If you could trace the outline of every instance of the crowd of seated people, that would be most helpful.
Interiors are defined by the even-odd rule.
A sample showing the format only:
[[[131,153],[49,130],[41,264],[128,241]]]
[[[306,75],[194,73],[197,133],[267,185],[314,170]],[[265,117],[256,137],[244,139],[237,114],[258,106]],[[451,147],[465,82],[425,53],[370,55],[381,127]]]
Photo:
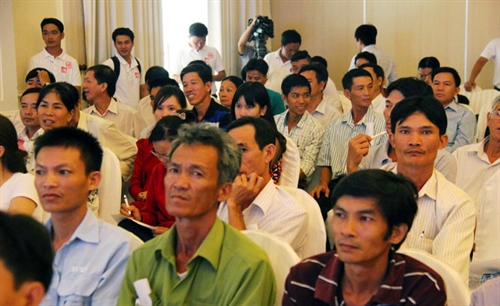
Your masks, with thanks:
[[[450,296],[444,277],[417,260],[396,252],[397,248],[421,250],[450,265],[461,282],[468,284],[470,261],[500,261],[500,229],[495,218],[500,210],[500,95],[492,103],[486,119],[490,134],[481,143],[475,143],[476,118],[460,91],[461,78],[453,67],[441,67],[436,57],[424,57],[418,64],[418,77],[398,76],[393,57],[376,46],[377,29],[372,25],[362,25],[354,32],[359,49],[342,79],[342,91],[338,91],[328,74],[326,60],[302,50],[302,38],[295,29],[282,32],[280,48],[260,58],[247,51],[241,77],[226,74],[218,50],[205,44],[208,30],[201,22],[190,26],[188,45],[180,51],[172,76],[161,66],[146,67],[133,55],[134,33],[125,27],[112,32],[117,55],[87,69],[82,82],[76,61],[61,48],[65,25],[55,18],[46,18],[40,24],[46,48],[31,59],[24,92],[20,95],[19,110],[10,119],[0,114],[0,212],[29,215],[46,226],[52,238],[54,276],[50,285],[43,287],[41,305],[57,305],[72,302],[83,304],[159,304],[168,302],[184,304],[275,304],[277,292],[284,292],[283,305],[343,302],[350,304],[403,304],[407,297],[413,303],[444,304]],[[246,231],[263,231],[284,241],[302,262],[292,268],[286,284],[275,283],[268,255],[245,235]],[[322,217],[334,245],[323,242],[315,248],[326,252],[307,259],[306,241],[313,240],[310,213]],[[109,176],[106,153],[117,160],[120,182],[115,182],[120,201],[108,203],[100,180]],[[110,207],[116,224],[105,223],[99,212],[103,206]],[[5,254],[0,234],[0,255]],[[356,270],[370,276],[362,280]],[[143,292],[144,281],[152,294]],[[425,276],[408,277],[406,273],[414,273]],[[82,111],[83,100],[90,106]],[[397,293],[391,286],[402,286]]]

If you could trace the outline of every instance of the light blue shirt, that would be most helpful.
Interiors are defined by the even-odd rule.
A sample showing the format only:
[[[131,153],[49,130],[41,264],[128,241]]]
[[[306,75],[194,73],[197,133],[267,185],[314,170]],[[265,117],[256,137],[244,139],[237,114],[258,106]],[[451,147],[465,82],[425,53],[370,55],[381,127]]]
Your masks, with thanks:
[[[448,136],[448,141],[446,148],[450,153],[454,152],[458,148],[473,143],[476,126],[476,117],[471,111],[462,105],[458,104],[455,100],[445,107],[445,111],[448,121],[446,133]]]
[[[116,304],[128,259],[136,243],[130,234],[99,219],[88,209],[86,215],[69,240],[61,246],[55,255],[53,266],[54,271],[52,281],[46,295],[40,305],[112,305]],[[45,223],[49,231],[53,232],[51,218]]]

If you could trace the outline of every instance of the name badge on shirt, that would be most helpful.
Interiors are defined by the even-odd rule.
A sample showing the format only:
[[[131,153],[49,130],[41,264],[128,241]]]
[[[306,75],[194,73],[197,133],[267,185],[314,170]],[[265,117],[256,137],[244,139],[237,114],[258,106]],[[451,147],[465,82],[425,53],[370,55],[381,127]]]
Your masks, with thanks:
[[[65,66],[67,69],[71,69],[72,67],[72,63],[69,61],[68,60],[65,64]]]
[[[61,73],[66,73],[67,71],[67,67],[63,66],[61,66]]]
[[[138,78],[140,78],[140,74],[137,70],[135,73],[135,77]]]

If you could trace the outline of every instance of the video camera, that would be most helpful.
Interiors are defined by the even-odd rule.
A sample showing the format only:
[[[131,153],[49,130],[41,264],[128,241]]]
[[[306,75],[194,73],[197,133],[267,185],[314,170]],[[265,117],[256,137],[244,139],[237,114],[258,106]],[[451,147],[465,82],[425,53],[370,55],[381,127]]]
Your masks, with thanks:
[[[248,40],[250,42],[255,40],[256,41],[254,49],[256,53],[256,58],[263,58],[267,52],[266,46],[266,41],[265,36],[272,38],[274,37],[274,26],[273,21],[266,16],[258,16],[257,18],[251,34]],[[253,19],[248,19],[248,27],[253,21]]]

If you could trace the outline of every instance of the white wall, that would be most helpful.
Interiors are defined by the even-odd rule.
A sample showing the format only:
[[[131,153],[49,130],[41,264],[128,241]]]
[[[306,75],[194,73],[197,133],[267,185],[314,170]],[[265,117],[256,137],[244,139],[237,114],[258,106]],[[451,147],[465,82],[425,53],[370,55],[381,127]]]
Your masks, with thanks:
[[[14,28],[12,1],[10,0],[2,0],[0,3],[0,18],[1,22],[0,41],[0,63],[0,113],[9,116],[13,111],[17,109],[18,102],[17,104],[16,63],[16,55],[14,47]]]

